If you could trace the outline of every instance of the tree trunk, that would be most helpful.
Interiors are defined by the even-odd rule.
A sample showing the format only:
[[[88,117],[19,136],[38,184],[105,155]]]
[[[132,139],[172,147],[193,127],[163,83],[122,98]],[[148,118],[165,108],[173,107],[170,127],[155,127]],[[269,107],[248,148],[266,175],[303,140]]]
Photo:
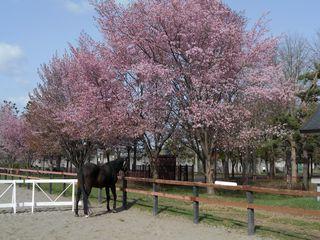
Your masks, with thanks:
[[[106,154],[107,158],[107,162],[110,162],[110,151],[107,151]]]
[[[133,148],[133,157],[132,170],[135,171],[136,169],[137,155],[137,143],[135,140]]]
[[[291,172],[292,179],[291,181],[293,185],[296,185],[298,181],[298,174],[297,157],[297,149],[296,142],[293,140],[290,141],[291,149],[291,166],[292,174]]]
[[[64,171],[68,172],[69,170],[69,162],[71,161],[67,160],[66,159],[67,164],[66,162],[66,170]]]
[[[118,147],[116,150],[117,155],[117,159],[120,159],[121,155],[121,151]]]
[[[270,160],[270,170],[269,175],[271,179],[274,179],[275,175],[275,157],[273,153],[272,154]]]
[[[232,166],[232,171],[231,169],[232,173],[231,171],[232,177],[233,178],[235,178],[235,167],[237,162],[234,160],[232,162],[231,160]]]
[[[249,160],[251,156],[249,155],[251,155],[249,150],[247,147],[246,153],[244,159],[242,156],[241,160],[243,169],[242,175],[242,179],[243,185],[245,185],[249,184],[249,180],[248,176],[249,170]]]
[[[229,159],[227,155],[226,157],[223,161],[222,159],[223,165],[223,170],[224,178],[225,180],[229,179]]]
[[[285,150],[286,156],[285,155],[286,163],[286,176],[287,188],[290,189],[292,188],[292,184],[291,171],[291,154],[289,149],[287,149]]]
[[[131,157],[130,156],[131,148],[129,145],[127,148],[127,162],[129,170],[131,167]]]
[[[56,161],[56,165],[57,171],[60,171],[61,169],[61,156],[58,156]]]
[[[215,165],[214,163],[214,159],[212,155],[209,155],[206,161],[206,169],[205,173],[206,177],[206,182],[209,183],[214,183],[215,180],[214,177],[215,168],[214,170]],[[210,194],[214,194],[214,189],[210,187],[207,187],[207,193]]]
[[[46,170],[44,169],[45,167],[45,156],[42,161],[42,170]]]
[[[309,189],[308,178],[308,153],[306,149],[305,150],[305,145],[304,143],[303,152],[303,188],[304,190],[308,190]]]

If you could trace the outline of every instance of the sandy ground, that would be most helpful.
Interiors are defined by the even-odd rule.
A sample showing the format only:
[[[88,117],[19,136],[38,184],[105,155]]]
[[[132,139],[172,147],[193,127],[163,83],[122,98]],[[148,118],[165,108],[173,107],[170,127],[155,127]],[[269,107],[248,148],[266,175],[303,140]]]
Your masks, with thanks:
[[[18,209],[18,213],[14,215],[10,210],[6,210],[0,209],[0,239],[25,240],[30,239],[34,240],[39,239],[75,239],[79,240],[90,239],[104,239],[113,240],[120,239],[124,240],[128,239],[147,240],[151,239],[156,240],[177,239],[190,240],[205,239],[215,240],[234,239],[239,240],[252,239],[266,239],[258,237],[250,237],[246,236],[246,232],[240,232],[220,227],[214,227],[203,224],[194,225],[189,219],[161,214],[154,218],[150,212],[131,208],[125,211],[120,211],[116,213],[106,213],[105,208],[93,206],[93,214],[90,218],[78,217],[74,217],[71,208],[45,209],[37,209],[35,213],[31,214],[30,208],[22,209]],[[23,188],[18,188],[17,195],[18,201],[31,201],[31,191]],[[36,199],[46,199],[41,192],[37,192]],[[11,199],[8,195],[0,201]]]

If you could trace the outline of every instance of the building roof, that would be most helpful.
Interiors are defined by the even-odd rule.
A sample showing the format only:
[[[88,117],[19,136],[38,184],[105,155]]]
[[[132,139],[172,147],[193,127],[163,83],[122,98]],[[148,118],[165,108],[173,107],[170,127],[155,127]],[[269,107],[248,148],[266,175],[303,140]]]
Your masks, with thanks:
[[[320,105],[319,105],[316,111],[306,123],[300,128],[300,132],[303,133],[320,133]]]

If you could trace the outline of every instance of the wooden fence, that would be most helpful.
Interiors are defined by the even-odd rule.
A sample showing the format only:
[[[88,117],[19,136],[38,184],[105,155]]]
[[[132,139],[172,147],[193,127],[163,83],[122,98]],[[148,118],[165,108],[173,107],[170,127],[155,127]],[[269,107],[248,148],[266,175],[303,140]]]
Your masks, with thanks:
[[[201,203],[217,205],[228,207],[242,208],[247,209],[248,223],[248,234],[253,235],[255,230],[254,215],[255,210],[269,211],[271,212],[298,215],[306,215],[320,217],[320,210],[315,210],[278,206],[271,206],[256,204],[254,202],[254,193],[259,193],[291,196],[308,197],[315,197],[320,196],[320,192],[279,189],[258,187],[245,185],[239,186],[228,186],[213,184],[198,182],[193,182],[170,180],[145,178],[129,177],[122,177],[122,185],[121,189],[122,193],[122,205],[125,210],[127,207],[127,193],[134,193],[153,196],[153,216],[158,214],[158,197],[173,199],[180,201],[193,202],[193,219],[194,223],[199,223],[199,204]],[[199,188],[206,188],[209,187],[215,189],[220,189],[234,191],[241,191],[246,193],[246,202],[240,202],[226,201],[200,197],[199,194]],[[75,173],[55,172],[25,169],[16,169],[0,168],[0,175],[16,177],[23,177],[30,178],[30,176],[20,175],[18,173],[36,174],[59,175],[64,177],[67,176],[75,176]],[[158,191],[158,186],[160,185],[187,186],[192,188],[192,195],[180,195],[167,193]],[[152,191],[140,190],[133,188],[128,188],[128,182],[140,182],[152,184]]]

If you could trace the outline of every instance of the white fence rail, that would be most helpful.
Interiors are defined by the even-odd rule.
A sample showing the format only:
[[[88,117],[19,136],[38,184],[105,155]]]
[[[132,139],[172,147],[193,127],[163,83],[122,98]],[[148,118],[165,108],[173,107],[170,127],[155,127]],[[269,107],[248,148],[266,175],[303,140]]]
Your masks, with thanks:
[[[29,179],[27,180],[0,180],[0,185],[4,184],[8,185],[2,193],[0,191],[0,200],[11,188],[11,203],[0,203],[0,208],[12,208],[15,214],[17,207],[31,207],[31,212],[33,213],[36,207],[51,206],[71,206],[74,212],[75,192],[75,186],[77,182],[77,179],[40,179],[34,180]],[[16,195],[16,188],[17,184],[23,184],[21,183],[28,184],[32,184],[32,196],[30,202],[17,202]],[[50,196],[40,185],[41,183],[46,184],[46,183],[53,184],[51,183],[60,184],[68,184],[62,191],[58,196],[54,197]],[[69,188],[73,188],[72,189],[71,201],[58,201],[61,197]],[[36,189],[40,190],[47,199],[47,201],[41,201],[36,198],[35,193]]]

